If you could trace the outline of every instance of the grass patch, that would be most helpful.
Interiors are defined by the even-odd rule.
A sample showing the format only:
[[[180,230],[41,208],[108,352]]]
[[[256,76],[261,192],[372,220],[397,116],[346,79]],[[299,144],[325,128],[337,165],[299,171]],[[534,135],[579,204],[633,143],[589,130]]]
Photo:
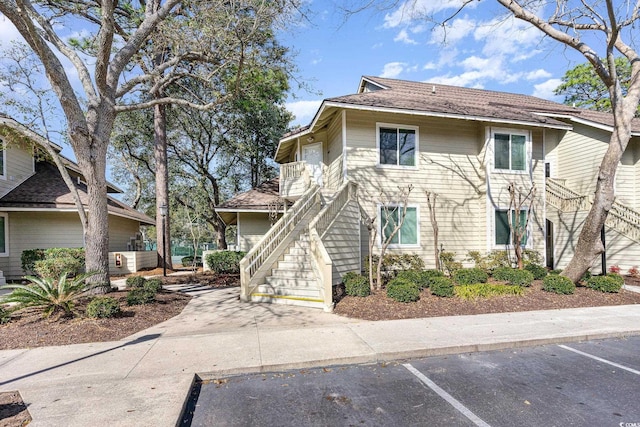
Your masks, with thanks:
[[[480,283],[478,284],[464,285],[456,286],[454,290],[456,296],[465,300],[472,300],[480,298],[488,298],[496,296],[508,295],[512,295],[516,296],[525,294],[525,290],[522,286],[514,285],[491,284],[485,283]]]

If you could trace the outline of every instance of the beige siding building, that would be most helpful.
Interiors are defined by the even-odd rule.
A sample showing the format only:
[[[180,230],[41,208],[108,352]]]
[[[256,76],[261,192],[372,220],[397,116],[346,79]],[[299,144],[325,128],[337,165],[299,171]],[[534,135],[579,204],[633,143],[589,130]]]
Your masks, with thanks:
[[[405,212],[404,222],[392,240],[387,253],[420,255],[428,269],[434,267],[438,251],[454,252],[457,260],[469,265],[468,252],[507,251],[513,257],[513,237],[510,232],[509,218],[527,220],[522,246],[537,253],[549,268],[563,268],[571,257],[595,188],[597,172],[611,135],[612,117],[608,114],[583,110],[529,96],[363,76],[356,94],[324,100],[311,124],[282,137],[274,159],[281,164],[278,197],[294,203],[284,215],[258,242],[255,230],[264,229],[257,217],[253,228],[240,221],[239,242],[255,242],[244,261],[242,298],[262,301],[317,304],[326,308],[332,306],[327,284],[339,282],[346,271],[361,271],[363,259],[369,252],[369,234],[364,224],[374,219],[377,239],[372,252],[378,254],[386,232],[380,224]],[[635,120],[632,140],[619,166],[616,181],[617,201],[606,227],[608,264],[618,264],[624,269],[640,263],[640,218],[636,186],[640,181],[640,121]],[[426,192],[435,195],[434,210],[439,231],[437,252]],[[412,189],[403,207],[399,193],[410,185]],[[510,187],[525,201],[513,205]],[[317,293],[307,292],[316,280]],[[594,260],[593,270],[600,268],[599,260]]]

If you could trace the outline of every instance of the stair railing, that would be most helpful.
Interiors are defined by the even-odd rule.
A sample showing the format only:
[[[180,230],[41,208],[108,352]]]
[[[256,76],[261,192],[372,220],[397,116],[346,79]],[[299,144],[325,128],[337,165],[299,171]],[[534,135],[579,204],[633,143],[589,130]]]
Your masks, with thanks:
[[[270,229],[263,237],[245,256],[240,262],[241,282],[241,297],[244,301],[248,299],[252,291],[250,288],[251,280],[261,268],[265,262],[282,242],[287,238],[306,214],[316,205],[320,202],[320,196],[319,187],[312,183],[310,187],[294,204]]]

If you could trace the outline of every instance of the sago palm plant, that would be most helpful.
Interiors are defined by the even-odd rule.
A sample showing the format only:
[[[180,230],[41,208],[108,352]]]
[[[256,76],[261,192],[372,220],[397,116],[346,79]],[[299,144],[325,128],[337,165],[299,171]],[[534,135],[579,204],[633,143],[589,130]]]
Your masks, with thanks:
[[[32,283],[26,285],[18,284],[11,284],[5,285],[0,288],[5,289],[13,289],[13,292],[2,299],[2,303],[16,303],[15,309],[19,310],[31,307],[42,310],[43,316],[47,317],[54,313],[62,311],[66,315],[72,314],[75,301],[86,294],[86,293],[102,284],[88,283],[85,281],[96,274],[95,272],[86,273],[70,278],[67,277],[68,273],[64,272],[58,279],[29,276],[24,277]]]

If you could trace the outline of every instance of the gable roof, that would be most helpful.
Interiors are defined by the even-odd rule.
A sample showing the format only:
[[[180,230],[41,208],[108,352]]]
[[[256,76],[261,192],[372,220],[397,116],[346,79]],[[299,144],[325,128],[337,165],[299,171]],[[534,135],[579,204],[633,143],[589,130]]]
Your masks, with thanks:
[[[215,208],[219,215],[227,225],[235,224],[236,218],[236,212],[269,212],[271,207],[277,203],[280,204],[284,201],[280,198],[279,187],[279,178],[273,178],[246,192],[240,193]]]
[[[76,211],[76,206],[70,191],[63,179],[56,166],[48,162],[37,162],[36,167],[36,173],[0,199],[0,209],[6,210],[21,211],[29,210],[34,211],[50,210],[65,211]],[[109,214],[135,220],[146,225],[155,225],[154,219],[111,197],[107,197],[107,206]],[[82,203],[86,208],[88,204],[88,196],[86,184],[82,183],[75,183]]]
[[[609,113],[582,109],[527,95],[420,82],[416,82],[363,75],[357,93],[325,99],[321,105],[310,125],[283,136],[276,152],[275,161],[283,161],[291,151],[294,139],[310,133],[328,123],[333,117],[333,113],[341,109],[354,109],[457,119],[568,130],[572,129],[571,122],[577,122],[609,131],[613,131],[613,116]],[[632,123],[633,136],[640,136],[640,119],[635,118]]]

